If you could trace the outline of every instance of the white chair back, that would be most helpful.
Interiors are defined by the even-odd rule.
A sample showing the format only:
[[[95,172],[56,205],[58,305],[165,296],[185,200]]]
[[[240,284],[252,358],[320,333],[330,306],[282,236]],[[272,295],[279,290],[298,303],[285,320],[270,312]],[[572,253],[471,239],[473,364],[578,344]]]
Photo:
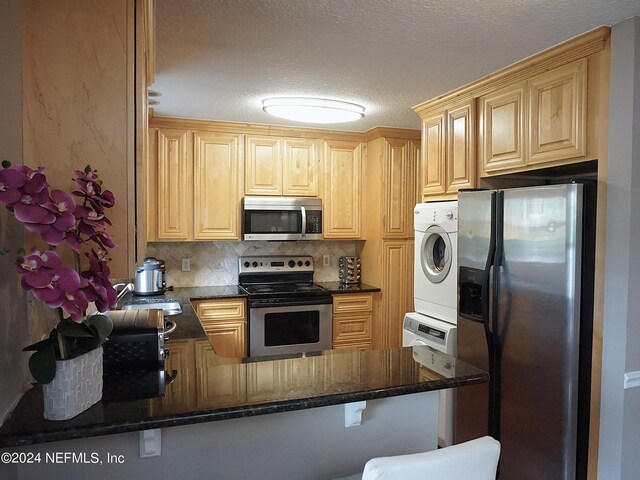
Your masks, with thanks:
[[[422,453],[374,458],[368,461],[365,465],[361,480],[495,480],[500,451],[500,443],[488,436],[437,450]]]

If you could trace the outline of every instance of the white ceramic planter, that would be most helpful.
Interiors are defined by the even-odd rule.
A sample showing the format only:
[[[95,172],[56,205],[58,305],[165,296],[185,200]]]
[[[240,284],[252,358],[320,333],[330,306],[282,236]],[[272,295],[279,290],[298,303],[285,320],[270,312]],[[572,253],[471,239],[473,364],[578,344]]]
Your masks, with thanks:
[[[74,417],[101,400],[103,387],[103,348],[99,347],[87,353],[69,360],[56,361],[56,375],[50,383],[43,385],[44,409],[44,418],[50,420],[66,420]]]

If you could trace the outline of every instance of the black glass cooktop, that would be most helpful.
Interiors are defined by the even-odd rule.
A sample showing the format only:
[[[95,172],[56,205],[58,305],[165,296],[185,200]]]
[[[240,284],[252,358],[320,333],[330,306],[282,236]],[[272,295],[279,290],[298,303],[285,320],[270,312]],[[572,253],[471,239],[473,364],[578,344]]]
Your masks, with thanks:
[[[330,292],[322,287],[313,283],[267,283],[261,284],[240,285],[251,296],[272,296],[298,294],[307,296],[322,295],[330,295]]]

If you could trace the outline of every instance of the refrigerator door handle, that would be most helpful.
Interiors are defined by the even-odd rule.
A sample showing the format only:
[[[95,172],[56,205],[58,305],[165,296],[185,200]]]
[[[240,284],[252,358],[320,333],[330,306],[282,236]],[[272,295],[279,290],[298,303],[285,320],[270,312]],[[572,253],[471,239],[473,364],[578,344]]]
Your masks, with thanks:
[[[499,317],[501,273],[503,267],[504,253],[504,192],[498,190],[496,193],[494,213],[492,223],[495,228],[494,232],[495,242],[494,246],[495,250],[494,257],[492,286],[491,293],[491,319],[489,329],[491,333],[490,362],[493,374],[491,381],[490,391],[492,410],[489,417],[493,416],[493,421],[490,425],[490,431],[496,440],[500,438],[500,421],[501,399],[500,389],[501,383],[501,347],[499,325]]]
[[[494,335],[492,329],[493,318],[492,314],[495,307],[495,292],[493,292],[492,283],[495,287],[495,277],[497,269],[494,269],[496,257],[496,232],[497,234],[496,214],[497,192],[492,192],[491,197],[491,218],[489,247],[488,254],[485,266],[482,287],[482,318],[487,346],[489,366],[492,372],[494,371],[495,363],[495,348]],[[489,382],[489,399],[488,426],[488,434],[498,439],[498,433],[496,429],[498,410],[496,410],[495,400],[496,382],[493,374]],[[494,282],[491,282],[493,270]]]
[[[484,270],[481,292],[482,298],[482,319],[490,350],[491,350],[492,342],[488,342],[491,335],[490,320],[490,289],[491,271],[495,261],[496,245],[496,219],[494,214],[496,203],[496,192],[493,192],[491,196],[491,212],[492,210],[491,221],[489,247],[488,254]]]

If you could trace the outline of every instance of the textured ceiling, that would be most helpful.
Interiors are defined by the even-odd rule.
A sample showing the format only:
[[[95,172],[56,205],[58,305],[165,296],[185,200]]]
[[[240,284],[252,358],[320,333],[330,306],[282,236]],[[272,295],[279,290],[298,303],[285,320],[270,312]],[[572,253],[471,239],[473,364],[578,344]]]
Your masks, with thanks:
[[[362,131],[378,126],[419,128],[419,120],[411,107],[600,25],[612,25],[640,13],[640,0],[266,0],[156,0],[157,38],[156,81],[151,88],[160,92],[160,104],[155,107],[156,115],[281,125],[315,126],[274,118],[261,111],[261,99],[271,96],[313,96],[345,100],[366,106],[365,118],[357,122],[317,127]]]

